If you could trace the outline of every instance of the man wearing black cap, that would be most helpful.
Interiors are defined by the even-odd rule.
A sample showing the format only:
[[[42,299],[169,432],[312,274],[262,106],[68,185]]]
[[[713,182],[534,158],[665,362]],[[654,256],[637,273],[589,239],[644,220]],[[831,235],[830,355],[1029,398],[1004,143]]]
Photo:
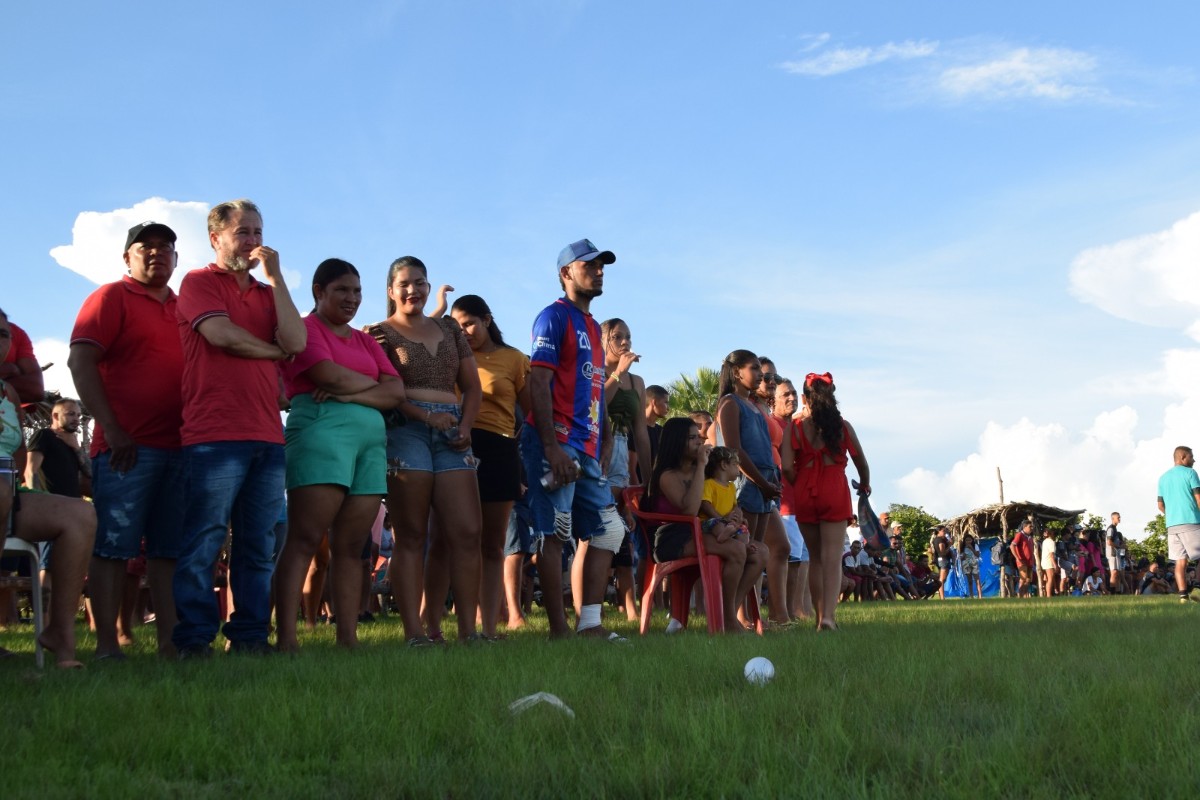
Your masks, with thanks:
[[[176,314],[176,295],[167,284],[178,263],[175,231],[162,223],[144,222],[129,229],[123,257],[129,273],[119,281],[99,287],[83,304],[72,332],[68,364],[82,401],[97,423],[91,442],[94,502],[99,524],[87,583],[97,630],[97,659],[122,659],[116,628],[128,560],[138,557],[145,537],[148,579],[154,605],[160,655],[172,654],[171,635],[175,620],[172,581],[181,536],[185,476],[180,448],[182,357]]]
[[[563,606],[560,565],[563,543],[575,536],[588,543],[583,563],[583,594],[577,629],[578,634],[622,640],[617,634],[606,631],[601,625],[600,610],[613,553],[618,550],[626,532],[601,467],[601,450],[606,422],[604,401],[604,358],[599,327],[590,313],[590,301],[602,293],[605,267],[615,262],[614,253],[597,249],[588,239],[569,244],[558,256],[558,277],[566,295],[542,311],[534,323],[530,379],[531,409],[522,432],[522,453],[530,479],[529,500],[535,535],[543,541],[537,564],[553,637],[569,635]]]

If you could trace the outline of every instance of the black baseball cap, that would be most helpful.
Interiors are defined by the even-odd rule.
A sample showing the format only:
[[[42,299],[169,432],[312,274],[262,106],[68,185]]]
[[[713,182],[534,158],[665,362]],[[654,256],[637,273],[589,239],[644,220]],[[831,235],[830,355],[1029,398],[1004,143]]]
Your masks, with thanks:
[[[133,244],[142,241],[149,236],[156,235],[162,236],[168,239],[173,243],[177,241],[177,235],[171,228],[164,224],[151,221],[145,221],[129,229],[125,245],[125,251]]]

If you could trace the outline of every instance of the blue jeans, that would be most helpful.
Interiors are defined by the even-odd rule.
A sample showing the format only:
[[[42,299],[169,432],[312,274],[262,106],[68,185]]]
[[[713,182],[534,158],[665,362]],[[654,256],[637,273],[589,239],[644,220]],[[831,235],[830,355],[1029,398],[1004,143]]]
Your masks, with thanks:
[[[186,498],[186,480],[185,455],[179,450],[138,446],[136,465],[124,474],[110,468],[110,453],[106,451],[92,459],[93,479],[93,499],[98,522],[93,554],[101,558],[126,560],[138,557],[144,537],[146,556],[151,559],[177,559],[180,549]]]
[[[185,446],[189,480],[188,503],[185,517],[182,550],[176,565],[174,591],[178,621],[171,638],[178,649],[209,646],[215,639],[220,627],[218,600],[214,591],[214,569],[229,527],[232,531],[229,580],[236,609],[222,631],[233,644],[267,642],[270,617],[270,589],[274,566],[275,528],[284,500],[285,458],[283,445],[250,441],[224,441]]]

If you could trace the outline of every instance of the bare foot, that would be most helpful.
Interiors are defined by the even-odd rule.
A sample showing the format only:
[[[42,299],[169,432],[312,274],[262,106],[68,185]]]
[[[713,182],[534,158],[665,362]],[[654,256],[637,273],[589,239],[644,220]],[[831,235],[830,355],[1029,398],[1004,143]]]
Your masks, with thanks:
[[[526,623],[525,619],[522,617],[516,617],[518,618],[508,620],[506,626],[509,630],[513,630],[525,627]]]
[[[838,626],[834,622],[830,621],[824,621],[819,624],[817,628],[818,632],[827,631],[835,631],[839,630]]]
[[[125,647],[132,646],[135,642],[135,638],[129,634],[118,634],[118,642],[120,646]]]
[[[84,669],[83,663],[75,659],[74,644],[58,640],[50,631],[43,631],[38,640],[43,649],[55,654],[58,668],[68,669]]]

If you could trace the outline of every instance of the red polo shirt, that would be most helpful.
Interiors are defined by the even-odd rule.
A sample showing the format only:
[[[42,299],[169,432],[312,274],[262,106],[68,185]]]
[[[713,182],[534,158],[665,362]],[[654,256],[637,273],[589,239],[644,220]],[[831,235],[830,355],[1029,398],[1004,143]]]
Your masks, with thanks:
[[[25,331],[10,321],[9,325],[11,332],[11,345],[8,353],[2,363],[15,363],[22,358],[35,358],[34,352],[30,338]]]
[[[102,286],[88,297],[79,311],[69,344],[97,347],[102,353],[98,366],[107,397],[120,426],[140,445],[161,448],[179,448],[182,419],[181,387],[183,364],[176,313],[176,295],[169,289],[165,301],[161,302],[147,292],[146,287],[127,275],[120,281]],[[96,424],[90,450],[92,457],[109,449],[101,426]]]
[[[184,355],[182,445],[224,441],[258,441],[283,444],[282,425],[277,400],[280,393],[280,376],[275,362],[268,359],[240,358],[212,345],[197,331],[197,326],[211,317],[222,316],[265,342],[275,342],[277,320],[271,287],[250,277],[251,284],[244,292],[239,289],[236,274],[211,264],[206,267],[190,271],[182,282],[177,304],[178,329]]]

